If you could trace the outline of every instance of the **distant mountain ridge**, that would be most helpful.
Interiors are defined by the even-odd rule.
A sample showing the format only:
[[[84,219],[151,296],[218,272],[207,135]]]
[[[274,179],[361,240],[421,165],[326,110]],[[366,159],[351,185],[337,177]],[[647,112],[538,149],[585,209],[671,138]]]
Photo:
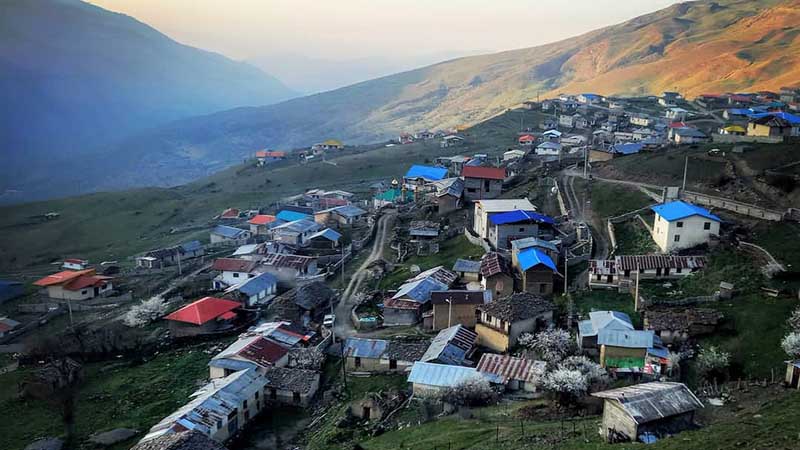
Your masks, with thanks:
[[[800,81],[800,0],[704,0],[680,4],[619,24],[555,43],[526,49],[462,58],[268,106],[242,108],[181,120],[135,137],[105,152],[114,156],[116,167],[105,161],[89,189],[110,189],[146,185],[176,184],[191,180],[240,161],[258,147],[288,148],[301,147],[332,137],[351,143],[373,142],[417,129],[450,127],[476,123],[532,98],[554,96],[561,92],[596,92],[602,94],[651,94],[674,89],[691,96],[707,92],[773,89]]]
[[[0,164],[16,170],[38,170],[31,163],[47,163],[55,159],[68,161],[78,155],[89,153],[98,145],[178,119],[243,106],[265,105],[293,97],[294,93],[279,81],[251,65],[233,61],[221,55],[182,45],[144,24],[126,15],[114,13],[78,0],[5,0],[0,3],[0,105]]]

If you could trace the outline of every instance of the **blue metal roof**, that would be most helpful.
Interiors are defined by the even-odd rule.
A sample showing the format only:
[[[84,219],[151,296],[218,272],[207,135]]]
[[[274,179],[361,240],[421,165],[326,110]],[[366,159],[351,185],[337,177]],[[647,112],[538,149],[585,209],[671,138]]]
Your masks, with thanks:
[[[203,245],[200,241],[196,240],[186,242],[180,245],[180,246],[184,251],[189,252],[190,252],[203,249]]]
[[[242,229],[224,225],[217,225],[212,231],[212,233],[229,238],[235,238],[248,231]]]
[[[457,259],[453,267],[453,271],[457,272],[476,273],[480,273],[480,268],[481,262],[463,259]]]
[[[335,208],[334,209],[335,213],[345,217],[351,217],[349,218],[357,217],[363,215],[367,213],[366,211],[362,209],[352,205],[347,205]]]
[[[523,250],[532,247],[539,247],[544,248],[550,250],[554,252],[558,252],[558,247],[551,242],[541,239],[534,237],[527,237],[529,238],[518,239],[511,242],[512,248],[518,250]]]
[[[345,340],[343,352],[346,357],[372,358],[376,359],[381,358],[386,351],[388,347],[389,342],[385,340],[370,339],[350,337]]]
[[[283,229],[287,229],[299,233],[303,233],[311,231],[318,231],[322,226],[312,220],[306,219],[301,219],[282,224],[273,228],[275,230]]]
[[[448,285],[432,278],[425,278],[416,281],[408,282],[403,284],[392,298],[396,299],[401,298],[406,298],[421,303],[427,303],[430,299],[431,292],[433,291],[448,290]]]
[[[777,117],[785,120],[792,125],[800,125],[800,117],[794,115],[786,112],[767,112],[765,113],[751,114],[750,117],[754,119],[759,119],[765,117]]]
[[[276,277],[269,273],[263,273],[248,280],[239,286],[237,289],[244,294],[250,296],[256,295],[264,291],[273,286],[276,286],[278,281]]]
[[[422,178],[429,181],[438,181],[445,178],[447,174],[447,169],[445,168],[417,165],[413,165],[408,171],[405,176],[405,178]]]
[[[648,349],[653,347],[654,343],[654,332],[651,330],[644,331],[640,330],[625,330],[603,329],[598,332],[598,344],[616,347],[631,348],[643,348]]]
[[[235,359],[223,358],[218,359],[213,359],[207,364],[211,367],[226,369],[234,371],[246,370],[252,368],[254,369],[258,367],[258,365],[252,362]]]
[[[534,211],[516,210],[512,211],[492,214],[489,217],[490,222],[495,225],[511,224],[526,221],[534,221],[542,223],[553,224],[555,223],[554,219]]]
[[[707,218],[721,223],[721,219],[706,209],[692,204],[681,201],[675,201],[651,207],[653,211],[668,221],[673,221],[696,215]]]
[[[469,365],[468,355],[473,349],[477,336],[475,333],[459,324],[440,331],[431,343],[426,351],[420,359],[423,362],[437,362],[442,364],[459,365]]]
[[[749,109],[737,108],[732,108],[727,110],[728,114],[731,115],[748,116],[752,114],[753,110]]]
[[[554,262],[548,255],[536,248],[532,247],[523,250],[519,252],[517,257],[521,270],[524,271],[541,264],[551,269],[555,272],[557,272],[557,268]]]
[[[439,387],[454,387],[467,380],[483,376],[473,367],[456,366],[421,362],[415,362],[409,375],[407,382]]]
[[[286,210],[281,210],[276,216],[276,218],[283,221],[290,222],[306,219],[310,219],[311,217],[310,215],[294,211]]]
[[[333,242],[337,242],[343,236],[334,230],[329,228],[320,231],[308,237],[308,239],[314,239],[318,237],[323,237]]]
[[[639,152],[643,149],[644,145],[641,141],[636,143],[632,143],[618,144],[611,147],[612,153],[618,153],[624,155],[634,154]]]

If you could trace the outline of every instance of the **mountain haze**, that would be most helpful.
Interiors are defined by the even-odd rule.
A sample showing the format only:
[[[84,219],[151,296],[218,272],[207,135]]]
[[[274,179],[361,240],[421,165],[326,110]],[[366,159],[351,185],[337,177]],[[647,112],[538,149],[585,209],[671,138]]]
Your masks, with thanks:
[[[34,163],[44,163],[61,158],[68,160],[91,151],[96,146],[177,119],[243,106],[263,105],[291,98],[294,93],[279,81],[250,65],[230,60],[220,55],[179,44],[152,28],[128,16],[111,12],[77,0],[3,0],[0,4],[0,105],[0,130],[3,166],[26,170]]]

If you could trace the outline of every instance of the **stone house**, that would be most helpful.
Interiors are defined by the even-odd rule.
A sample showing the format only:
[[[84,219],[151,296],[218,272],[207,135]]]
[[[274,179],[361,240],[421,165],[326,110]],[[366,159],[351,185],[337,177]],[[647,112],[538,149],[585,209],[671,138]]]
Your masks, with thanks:
[[[524,333],[533,333],[548,326],[553,320],[554,306],[552,302],[542,297],[529,293],[516,293],[506,297],[500,298],[478,307],[479,317],[475,327],[479,344],[497,352],[506,352],[515,346],[520,335]]]
[[[498,298],[510,295],[514,292],[514,279],[511,265],[505,257],[496,252],[492,252],[484,255],[481,260],[480,273],[480,281],[483,289],[492,293],[492,298]]]
[[[499,197],[502,191],[503,182],[506,177],[506,172],[505,168],[486,167],[478,166],[465,166],[462,170],[461,175],[464,181],[464,196],[466,200],[471,201],[486,199],[491,199]]]
[[[448,291],[436,291],[431,293],[430,302],[432,306],[432,320],[431,329],[435,331],[441,330],[452,326],[458,324],[471,328],[475,326],[477,314],[476,313],[478,306],[491,301],[492,297],[492,292],[483,290],[452,290]]]

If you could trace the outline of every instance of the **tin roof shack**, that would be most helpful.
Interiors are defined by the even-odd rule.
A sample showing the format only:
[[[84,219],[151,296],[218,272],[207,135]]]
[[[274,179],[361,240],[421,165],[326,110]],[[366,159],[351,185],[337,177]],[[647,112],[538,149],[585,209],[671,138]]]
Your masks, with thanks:
[[[469,366],[473,364],[469,359],[475,350],[475,345],[477,341],[477,334],[461,325],[456,325],[440,331],[432,341],[424,354],[419,360],[423,362],[456,365]]]
[[[321,281],[315,281],[292,289],[275,298],[269,308],[270,313],[281,319],[301,324],[305,327],[311,322],[321,323],[324,315],[329,314],[333,303],[337,300],[336,293],[329,287]]]
[[[648,350],[654,347],[654,331],[628,330],[622,330],[605,328],[598,331],[597,340],[600,350],[600,366],[608,369],[639,370],[645,367]]]
[[[585,320],[579,322],[577,339],[579,350],[591,352],[598,350],[598,333],[602,330],[606,329],[617,330],[634,330],[634,327],[629,316],[623,312],[613,311],[593,311],[589,313],[589,319]]]
[[[204,255],[205,251],[203,244],[196,240],[194,240],[176,246],[148,251],[142,256],[136,258],[136,263],[138,267],[149,268],[162,268],[175,265],[186,260]]]
[[[228,450],[223,445],[207,436],[197,431],[180,431],[155,437],[146,441],[142,441],[133,446],[130,450]]]
[[[483,346],[499,352],[506,352],[516,345],[517,340],[522,333],[532,333],[547,326],[552,323],[553,319],[554,306],[552,302],[540,296],[529,293],[516,293],[509,296],[498,299],[478,307],[479,316],[475,329],[478,336],[478,343]]]
[[[457,275],[441,266],[439,266],[423,272],[408,280],[388,299],[384,303],[384,326],[411,325],[418,323],[422,313],[429,308],[431,292],[447,290],[457,279]]]
[[[320,382],[320,373],[312,370],[280,367],[271,367],[265,371],[265,375],[267,382],[264,391],[266,401],[277,403],[290,405],[307,406],[313,398],[319,388]]]
[[[349,406],[349,412],[356,418],[373,421],[381,420],[388,414],[400,406],[405,401],[406,397],[402,392],[393,391],[391,392],[368,393],[364,398],[351,402]]]
[[[486,199],[491,199],[499,197],[502,191],[503,182],[506,177],[506,172],[505,168],[486,167],[474,166],[464,166],[460,175],[464,178],[464,195],[466,200],[471,201]]]
[[[710,334],[714,332],[718,323],[722,320],[723,314],[716,310],[708,308],[687,308],[682,310],[676,309],[659,309],[644,311],[644,329],[653,331],[665,344],[681,343],[692,337]]]
[[[457,259],[452,269],[459,277],[459,282],[465,284],[472,282],[476,282],[480,281],[480,276],[481,262],[463,259]]]
[[[255,334],[255,336],[244,336],[213,357],[209,363],[210,375],[212,379],[225,377],[235,372],[252,368],[258,370],[261,374],[266,368],[287,366],[288,360],[288,350],[274,341]]]
[[[239,284],[226,289],[225,294],[233,299],[241,302],[246,307],[255,307],[269,304],[277,291],[277,278],[269,273],[262,273]]]
[[[545,253],[535,247],[531,247],[514,253],[513,258],[515,262],[514,266],[517,271],[521,284],[519,289],[523,292],[529,292],[542,295],[552,295],[554,288],[554,280],[555,276],[561,277],[557,270],[555,262]]]
[[[679,279],[706,268],[707,261],[705,257],[697,256],[649,255],[620,255],[611,260],[591,260],[589,265],[590,287],[605,287],[612,288],[619,287],[621,282],[634,282],[637,276],[642,280],[665,279]]]
[[[604,399],[604,407],[601,434],[609,443],[637,441],[643,436],[648,435],[659,437],[675,434],[694,427],[694,412],[704,405],[683,383],[666,382],[652,382],[590,394],[595,397]]]
[[[472,291],[467,290],[432,291],[430,302],[432,306],[432,318],[431,329],[435,331],[441,330],[452,326],[458,324],[468,327],[473,328],[476,322],[476,312],[478,306],[491,301],[492,297],[491,291],[477,290]]]
[[[32,283],[37,286],[46,288],[48,297],[59,300],[86,300],[101,296],[108,296],[113,290],[112,277],[97,275],[94,268],[80,270],[66,270],[45,277]]]
[[[218,442],[226,442],[237,434],[262,410],[263,404],[260,397],[267,381],[264,376],[251,369],[236,372],[224,378],[212,380],[192,395],[189,402],[151,428],[141,442],[143,443],[162,436],[191,430],[199,432]]]
[[[447,389],[456,387],[460,384],[474,378],[479,378],[483,376],[474,368],[470,367],[458,366],[421,362],[415,362],[408,377],[408,382],[412,384],[412,391],[414,396],[421,397],[435,397]]]
[[[514,292],[514,279],[511,265],[505,257],[496,252],[492,252],[484,255],[481,260],[481,266],[480,271],[482,287],[486,290],[492,292],[492,298],[498,298],[510,295]]]
[[[250,231],[234,227],[223,225],[217,225],[210,233],[210,242],[212,245],[217,244],[245,244],[249,240],[252,235]]]
[[[464,181],[459,178],[449,178],[433,184],[436,186],[436,199],[439,215],[445,215],[453,211],[461,208],[462,204],[462,198],[464,190]]]
[[[785,382],[786,386],[790,388],[794,388],[800,390],[800,360],[796,361],[786,361],[787,365],[787,369],[786,373]]]
[[[238,302],[226,299],[210,297],[204,297],[181,308],[164,317],[169,321],[169,328],[173,337],[186,337],[231,332],[235,330],[239,321],[239,315],[237,311],[242,305]]]
[[[439,244],[438,240],[440,233],[440,225],[438,222],[426,221],[412,221],[409,225],[409,242],[417,255],[421,256],[438,253],[439,249]]]
[[[317,258],[307,256],[277,253],[267,253],[261,261],[257,271],[272,273],[278,280],[279,286],[284,287],[294,287],[301,281],[305,279],[312,278],[319,274],[317,262]]]
[[[343,353],[346,359],[346,366],[348,370],[363,372],[387,372],[404,371],[422,357],[428,347],[428,343],[423,341],[415,342],[393,341],[350,337],[345,341]]]
[[[490,244],[496,249],[507,249],[511,248],[511,242],[517,240],[532,237],[538,237],[550,239],[553,237],[553,228],[556,222],[549,217],[531,210],[513,210],[513,211],[491,214],[489,216],[489,229],[487,238]]]
[[[536,392],[546,372],[546,363],[543,361],[537,361],[504,355],[486,353],[482,355],[477,367],[478,372],[490,379],[491,383],[503,385],[506,390],[513,391]]]

